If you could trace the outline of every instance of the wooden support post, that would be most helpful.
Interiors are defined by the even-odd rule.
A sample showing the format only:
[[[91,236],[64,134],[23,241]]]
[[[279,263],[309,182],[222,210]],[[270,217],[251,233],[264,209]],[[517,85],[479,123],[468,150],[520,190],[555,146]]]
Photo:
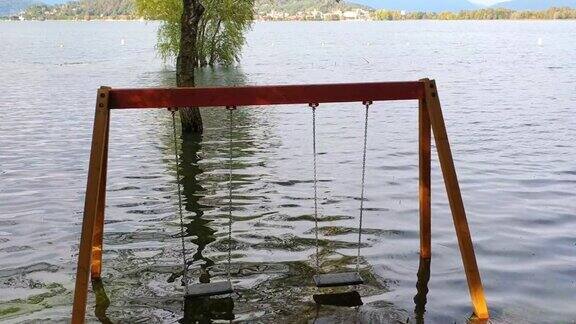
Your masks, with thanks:
[[[107,147],[108,129],[110,114],[108,105],[110,88],[103,87],[98,90],[90,159],[82,228],[77,268],[72,319],[73,324],[83,323],[85,318],[88,288],[91,265],[92,249],[95,223],[97,218],[99,208],[104,206],[104,202],[100,202],[100,193],[104,192],[102,179],[105,174],[105,165],[104,158],[107,156],[106,151]]]
[[[96,217],[94,230],[93,234],[92,249],[91,272],[91,280],[99,279],[101,278],[103,246],[103,237],[105,213],[106,197],[106,192],[108,156],[109,130],[110,122],[110,118],[108,118],[104,143],[104,154],[102,163],[102,167],[100,175],[100,181],[98,199],[98,204],[96,212]]]
[[[420,225],[420,257],[424,259],[431,259],[431,129],[427,106],[425,99],[420,99],[419,102],[419,203]]]
[[[489,313],[477,264],[465,211],[453,160],[438,94],[434,80],[423,80],[425,87],[425,99],[436,144],[437,151],[442,171],[453,219],[463,263],[467,279],[472,302],[476,316],[481,319],[489,319]]]

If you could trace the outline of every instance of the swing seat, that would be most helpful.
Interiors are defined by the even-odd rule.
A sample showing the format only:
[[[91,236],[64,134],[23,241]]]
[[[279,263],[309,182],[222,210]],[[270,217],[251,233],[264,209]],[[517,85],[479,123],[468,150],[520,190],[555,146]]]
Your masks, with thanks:
[[[362,278],[359,273],[355,272],[349,272],[345,273],[341,273],[327,274],[315,275],[313,278],[315,284],[318,288],[327,287],[350,286],[363,284],[364,282]]]
[[[223,282],[205,283],[191,284],[186,287],[186,297],[193,298],[206,297],[229,294],[233,293],[234,291],[231,281],[221,281]]]

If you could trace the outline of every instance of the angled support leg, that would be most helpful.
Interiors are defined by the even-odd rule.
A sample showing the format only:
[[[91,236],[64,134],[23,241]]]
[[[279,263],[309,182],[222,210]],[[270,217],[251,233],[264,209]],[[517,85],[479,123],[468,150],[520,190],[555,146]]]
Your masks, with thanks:
[[[72,319],[73,324],[83,323],[85,318],[88,288],[90,277],[92,251],[94,231],[96,221],[99,207],[103,206],[103,202],[100,202],[100,193],[104,191],[102,180],[103,170],[105,170],[106,145],[108,134],[108,128],[110,115],[108,103],[109,88],[101,87],[98,92],[89,167],[82,228],[77,268]]]
[[[419,104],[419,203],[420,225],[420,257],[423,259],[431,259],[431,129],[429,115],[425,99],[420,99]]]
[[[467,279],[472,302],[476,316],[481,319],[485,319],[489,318],[489,313],[478,268],[468,224],[450,147],[435,81],[427,80],[422,80],[425,85],[425,99],[434,136],[438,155],[446,188],[463,263]]]

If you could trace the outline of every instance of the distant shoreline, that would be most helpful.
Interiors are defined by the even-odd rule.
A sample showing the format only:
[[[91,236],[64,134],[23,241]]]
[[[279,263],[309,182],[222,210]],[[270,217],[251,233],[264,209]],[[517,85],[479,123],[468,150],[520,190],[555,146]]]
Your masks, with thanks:
[[[528,22],[532,21],[536,22],[549,21],[564,21],[571,22],[576,21],[576,18],[568,18],[566,19],[414,19],[392,20],[335,20],[331,21],[325,20],[254,20],[255,23],[270,22],[282,22],[305,23],[313,23],[317,22],[332,23],[346,23],[369,22],[387,23],[394,22],[428,21],[448,22],[451,21],[471,21],[475,22],[486,21],[509,21]],[[112,19],[114,18],[106,19],[56,19],[34,20],[13,20],[2,17],[0,17],[0,22],[93,22],[162,22],[158,20],[126,19]]]
[[[335,10],[328,12],[324,12],[314,9],[294,13],[275,11],[265,12],[259,11],[254,14],[254,21],[379,21],[428,20],[472,20],[476,21],[491,20],[576,20],[576,8],[564,7],[552,7],[545,10],[515,10],[500,8],[486,8],[486,9],[438,12],[416,12],[400,10],[387,10],[383,9],[375,10],[356,9],[347,11]],[[70,11],[70,8],[61,6],[33,6],[18,14],[7,17],[0,17],[3,20],[41,20],[50,20],[59,21],[63,20],[84,21],[94,20],[101,21],[127,21],[144,19],[131,10],[125,8],[112,15],[107,15],[99,12],[87,14],[86,12]]]

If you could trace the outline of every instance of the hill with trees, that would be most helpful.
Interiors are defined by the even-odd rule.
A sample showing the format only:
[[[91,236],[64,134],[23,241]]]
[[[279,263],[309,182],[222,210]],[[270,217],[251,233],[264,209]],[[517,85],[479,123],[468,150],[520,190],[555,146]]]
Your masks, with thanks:
[[[545,20],[570,19],[576,19],[576,9],[565,8],[550,8],[545,10],[533,11],[529,11],[523,10],[519,11],[503,8],[488,8],[476,10],[453,12],[409,12],[404,14],[400,11],[388,10],[378,10],[374,12],[373,17],[377,20],[467,20],[528,20],[532,19]]]
[[[83,19],[87,17],[96,18],[136,18],[135,5],[135,0],[80,0],[62,4],[52,5],[39,4],[29,7],[24,15],[26,19],[32,19],[41,20],[46,19],[50,20],[55,19]],[[369,9],[368,7],[356,4],[333,0],[255,0],[255,13],[264,13],[273,11],[284,12],[288,14],[294,14],[298,12],[317,10],[321,12],[328,12],[336,10],[350,10],[358,8]],[[24,3],[27,1],[27,5],[13,6],[17,9],[11,10],[15,13],[32,4],[32,0],[13,0],[15,1]],[[12,0],[0,0],[1,1],[12,1]]]
[[[26,10],[23,16],[27,19],[40,20],[61,20],[84,19],[94,18],[121,19],[130,19],[137,18],[135,14],[135,4],[134,0],[81,0],[52,6],[43,4],[39,5],[33,5]]]

